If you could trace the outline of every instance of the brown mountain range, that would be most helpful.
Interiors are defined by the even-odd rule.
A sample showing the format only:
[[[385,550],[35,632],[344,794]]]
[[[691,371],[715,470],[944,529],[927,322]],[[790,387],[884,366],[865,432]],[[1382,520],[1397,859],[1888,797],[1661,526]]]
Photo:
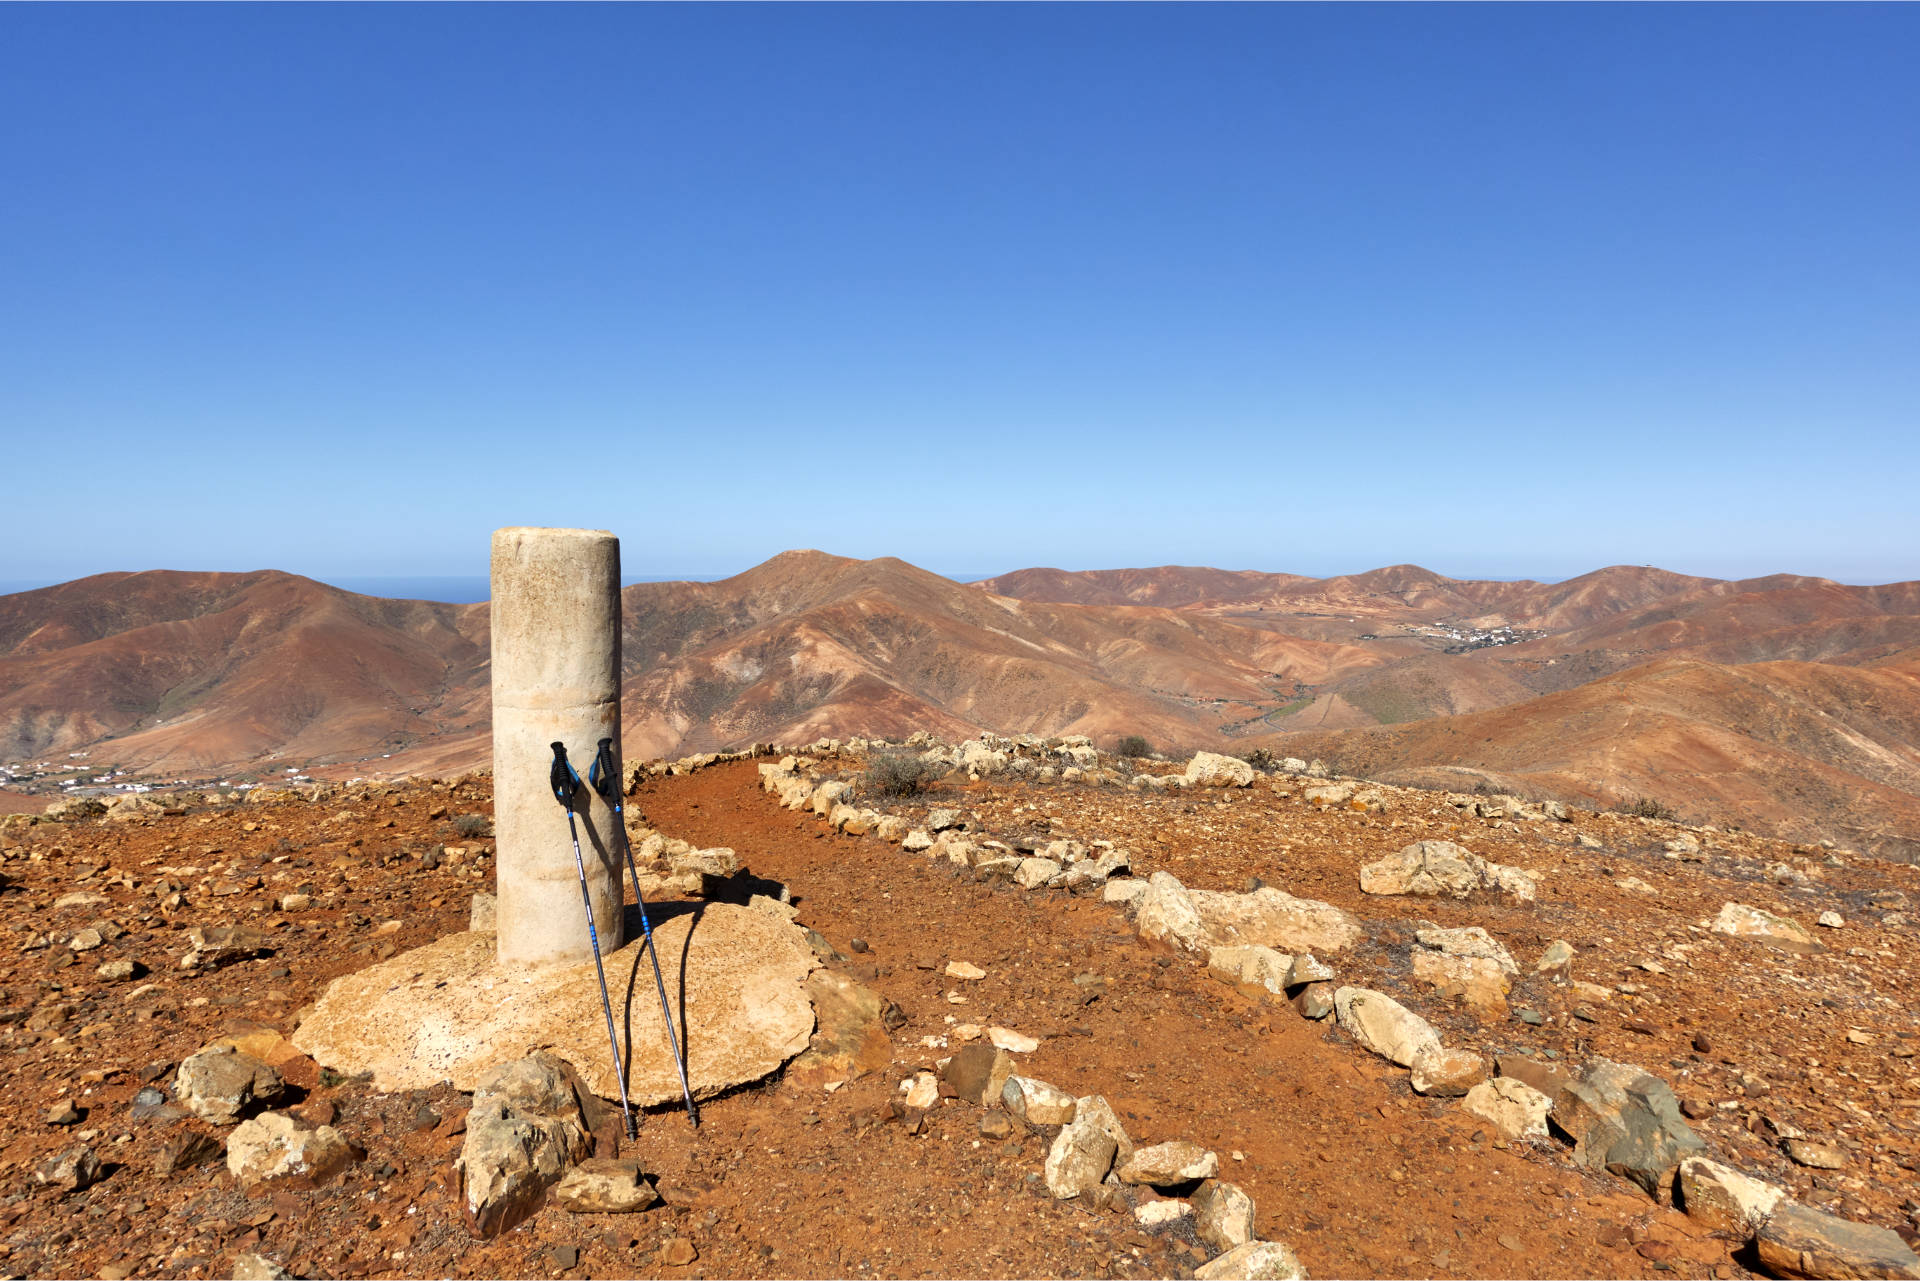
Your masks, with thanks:
[[[625,589],[626,751],[634,757],[830,735],[1085,733],[1104,741],[1135,732],[1166,748],[1266,746],[1366,770],[1468,786],[1476,782],[1607,804],[1648,796],[1691,815],[1914,856],[1920,809],[1920,582],[1866,588],[1788,575],[1730,582],[1620,566],[1559,583],[1452,580],[1410,564],[1330,579],[1181,567],[1077,573],[1036,568],[964,585],[900,562],[792,551],[719,583],[645,583]],[[374,761],[382,769],[454,769],[486,757],[488,608],[375,599],[276,573],[106,575],[0,599],[0,758],[19,762],[92,747],[95,760],[166,773],[255,765]]]

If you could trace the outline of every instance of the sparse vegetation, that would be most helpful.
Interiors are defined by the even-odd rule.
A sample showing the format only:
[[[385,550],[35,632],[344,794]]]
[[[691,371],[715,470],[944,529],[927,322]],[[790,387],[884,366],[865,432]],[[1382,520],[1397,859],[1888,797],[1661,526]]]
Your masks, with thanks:
[[[910,796],[930,789],[942,773],[939,767],[924,760],[914,753],[902,751],[888,751],[873,756],[859,783],[859,789],[863,795],[883,797],[901,797]]]
[[[1626,814],[1641,818],[1674,821],[1679,817],[1677,810],[1651,797],[1641,796],[1623,810]]]
[[[1243,754],[1240,758],[1258,770],[1267,771],[1272,769],[1278,762],[1279,758],[1270,750],[1264,747],[1257,747]]]
[[[1149,757],[1152,753],[1152,745],[1144,736],[1137,734],[1123,736],[1117,743],[1115,749],[1117,754],[1124,757],[1135,758]]]
[[[452,825],[459,836],[468,838],[484,836],[490,834],[492,823],[488,818],[478,813],[464,813],[455,818]]]

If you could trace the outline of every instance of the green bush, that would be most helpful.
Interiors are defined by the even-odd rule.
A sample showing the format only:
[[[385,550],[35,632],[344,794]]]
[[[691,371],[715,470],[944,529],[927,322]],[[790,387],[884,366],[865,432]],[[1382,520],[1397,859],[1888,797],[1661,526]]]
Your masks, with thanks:
[[[1132,734],[1123,737],[1117,742],[1115,750],[1120,756],[1134,758],[1149,757],[1152,753],[1152,745],[1145,737],[1137,734]]]
[[[909,752],[885,752],[872,757],[860,780],[859,789],[863,795],[887,797],[905,797],[930,789],[943,772],[939,766],[932,764]]]

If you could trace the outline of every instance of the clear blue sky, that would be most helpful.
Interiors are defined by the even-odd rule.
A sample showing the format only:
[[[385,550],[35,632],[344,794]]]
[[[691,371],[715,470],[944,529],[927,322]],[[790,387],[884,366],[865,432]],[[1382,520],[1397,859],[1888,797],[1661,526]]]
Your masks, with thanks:
[[[1868,582],[1920,577],[1920,6],[213,7],[0,6],[0,430],[6,474],[0,579],[63,578],[107,569],[279,567],[324,576],[484,573],[488,531],[505,523],[613,528],[631,576],[732,573],[789,546],[902,557],[950,574],[1180,562],[1328,574],[1411,560],[1452,575],[1567,575],[1623,561],[1726,576],[1787,570]]]

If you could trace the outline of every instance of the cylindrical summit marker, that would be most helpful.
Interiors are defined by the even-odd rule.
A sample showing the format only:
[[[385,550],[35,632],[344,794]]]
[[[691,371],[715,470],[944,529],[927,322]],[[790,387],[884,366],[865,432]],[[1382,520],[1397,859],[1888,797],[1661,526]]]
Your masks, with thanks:
[[[497,954],[501,965],[540,966],[583,963],[594,955],[582,914],[579,883],[566,816],[549,783],[554,741],[563,742],[574,756],[590,761],[601,738],[620,739],[620,576],[618,539],[606,531],[513,527],[494,531],[491,558],[492,717],[497,886]],[[601,951],[612,952],[622,945],[622,886],[612,808],[591,789],[583,787],[575,799],[589,896]]]

